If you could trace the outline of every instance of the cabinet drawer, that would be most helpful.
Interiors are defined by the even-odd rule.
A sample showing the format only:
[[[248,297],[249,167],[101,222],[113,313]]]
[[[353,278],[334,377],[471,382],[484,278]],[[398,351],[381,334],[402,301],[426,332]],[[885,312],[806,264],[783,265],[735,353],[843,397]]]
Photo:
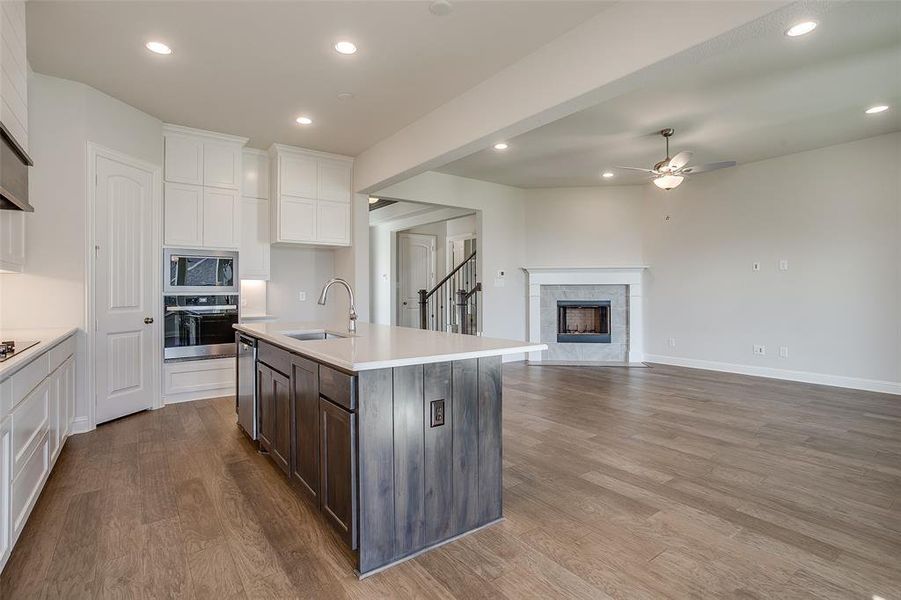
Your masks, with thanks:
[[[12,482],[11,507],[13,538],[17,537],[25,523],[30,512],[41,490],[49,469],[49,448],[46,434],[24,463],[21,471]]]
[[[12,376],[12,397],[11,408],[13,408],[27,396],[50,372],[48,354],[45,353],[36,358],[29,364],[21,369]]]
[[[53,372],[71,356],[75,353],[76,342],[74,337],[70,337],[68,338],[49,351],[49,371]]]
[[[291,374],[291,367],[290,367],[292,355],[286,351],[275,346],[259,341],[258,344],[258,360],[284,375]]]
[[[324,365],[320,365],[319,372],[319,376],[320,394],[335,403],[349,410],[356,410],[356,378],[345,374]]]
[[[49,419],[50,380],[47,380],[26,397],[15,409],[12,414],[12,422],[13,476],[16,477],[22,469],[25,461],[38,439],[47,431]]]

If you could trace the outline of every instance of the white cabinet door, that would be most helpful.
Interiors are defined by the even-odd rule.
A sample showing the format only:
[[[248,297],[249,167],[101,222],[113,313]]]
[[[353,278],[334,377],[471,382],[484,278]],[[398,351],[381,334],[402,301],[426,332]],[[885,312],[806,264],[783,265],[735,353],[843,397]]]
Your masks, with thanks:
[[[316,201],[311,199],[288,196],[282,195],[280,199],[279,224],[279,241],[290,242],[316,242]]]
[[[63,379],[63,370],[61,366],[49,376],[48,394],[49,398],[48,409],[48,438],[49,452],[52,461],[59,451],[61,438],[61,422],[62,417],[60,409],[60,405],[64,402],[65,386]]]
[[[11,483],[12,475],[11,418],[7,417],[0,424],[0,570],[4,566],[11,552]]]
[[[245,149],[243,154],[242,161],[243,176],[242,195],[248,197],[269,199],[269,162],[268,155],[260,151]]]
[[[240,187],[242,177],[241,168],[241,160],[242,150],[239,145],[232,143],[203,142],[203,185],[208,186],[235,189]]]
[[[192,247],[200,247],[203,242],[203,188],[199,186],[165,183],[164,216],[164,237],[166,245]]]
[[[202,140],[194,137],[175,134],[166,134],[165,139],[165,181],[198,185],[203,185],[204,169],[204,145]]]
[[[316,158],[303,156],[287,155],[280,155],[279,160],[279,172],[280,194],[305,198],[316,198],[318,191],[318,162]]]
[[[25,257],[25,212],[9,210],[0,210],[0,270],[19,272],[24,271]]]
[[[335,202],[323,200],[319,200],[317,204],[317,242],[346,245],[350,243],[350,204],[342,202]]]
[[[351,198],[351,169],[350,164],[346,162],[324,159],[320,159],[318,171],[318,199],[339,202],[349,203]]]
[[[261,198],[245,197],[242,200],[240,260],[239,266],[241,279],[263,279],[268,280],[270,276],[270,251],[269,236],[270,232],[269,215],[269,204],[267,200]]]
[[[203,246],[209,248],[224,248],[237,249],[240,244],[240,197],[238,191],[205,187],[203,191]]]

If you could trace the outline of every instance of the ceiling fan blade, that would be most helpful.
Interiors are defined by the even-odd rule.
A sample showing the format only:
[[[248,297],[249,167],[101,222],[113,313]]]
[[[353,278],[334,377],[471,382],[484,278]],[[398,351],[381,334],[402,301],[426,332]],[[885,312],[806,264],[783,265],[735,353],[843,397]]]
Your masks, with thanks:
[[[654,174],[656,175],[657,173],[656,171],[648,169],[621,166],[618,166],[613,168],[619,169],[637,171]]]
[[[682,151],[677,154],[669,161],[669,165],[672,170],[678,170],[687,165],[694,153],[690,151]]]
[[[703,165],[687,167],[681,170],[681,174],[695,174],[725,168],[736,166],[736,161],[722,161],[718,162],[710,163]]]

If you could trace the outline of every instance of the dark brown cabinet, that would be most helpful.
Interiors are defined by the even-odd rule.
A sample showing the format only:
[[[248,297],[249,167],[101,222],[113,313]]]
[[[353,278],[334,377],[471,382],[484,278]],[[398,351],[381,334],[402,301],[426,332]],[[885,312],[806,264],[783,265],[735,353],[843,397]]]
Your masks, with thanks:
[[[268,452],[274,461],[287,475],[290,471],[291,423],[290,382],[287,376],[262,363],[258,363],[257,369],[259,409],[258,415],[259,423],[259,438],[261,447]]]
[[[319,403],[320,505],[323,512],[347,544],[354,550],[357,546],[357,504],[356,489],[357,474],[356,451],[356,415],[321,397]]]
[[[292,368],[291,385],[293,418],[292,471],[292,479],[318,503],[319,489],[319,364],[293,355],[291,364]]]

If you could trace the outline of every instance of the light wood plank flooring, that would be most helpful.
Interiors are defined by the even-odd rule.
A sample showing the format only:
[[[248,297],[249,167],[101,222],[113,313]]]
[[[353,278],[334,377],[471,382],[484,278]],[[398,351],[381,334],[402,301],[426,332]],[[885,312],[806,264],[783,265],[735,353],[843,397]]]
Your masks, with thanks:
[[[505,521],[361,582],[353,576],[349,558],[304,500],[298,499],[276,470],[236,431],[232,398],[182,404],[130,417],[71,438],[0,580],[1,598],[557,598],[749,598],[901,599],[901,401],[899,397],[660,366],[649,369],[533,367],[517,364],[504,367]]]

